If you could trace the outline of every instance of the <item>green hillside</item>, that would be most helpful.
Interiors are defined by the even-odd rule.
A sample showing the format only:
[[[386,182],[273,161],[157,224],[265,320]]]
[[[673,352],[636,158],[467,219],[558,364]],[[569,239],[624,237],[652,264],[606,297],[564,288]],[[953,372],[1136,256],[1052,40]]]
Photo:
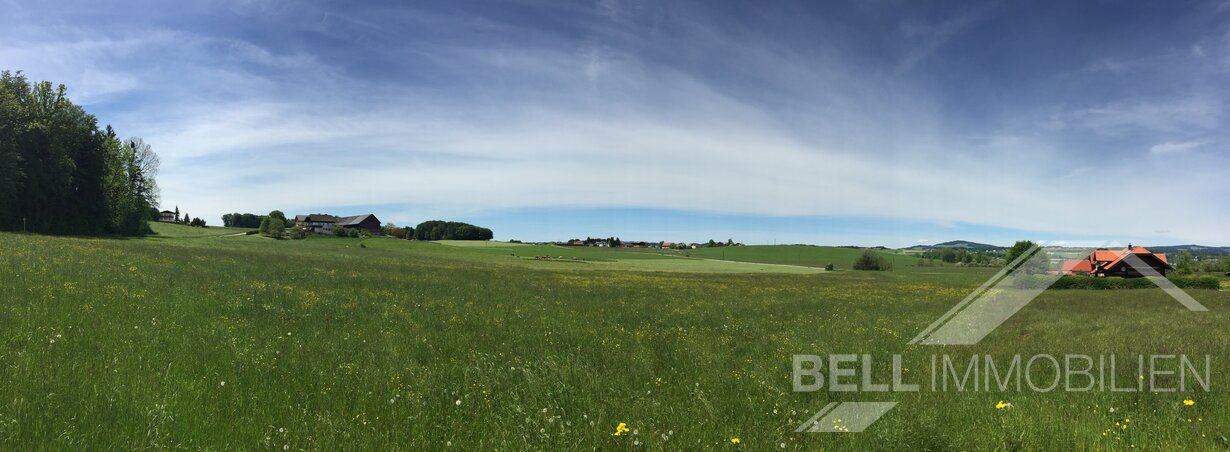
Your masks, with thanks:
[[[207,227],[203,228],[171,223],[155,222],[150,222],[150,226],[156,236],[166,238],[191,238],[221,236],[243,234],[254,229],[219,227]]]

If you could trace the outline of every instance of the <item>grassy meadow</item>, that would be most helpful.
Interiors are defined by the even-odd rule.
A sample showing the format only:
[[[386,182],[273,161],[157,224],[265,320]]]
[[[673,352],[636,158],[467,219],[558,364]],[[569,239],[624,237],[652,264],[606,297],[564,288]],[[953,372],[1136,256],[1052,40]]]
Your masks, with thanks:
[[[1230,348],[1225,326],[1230,318],[1230,291],[1190,291],[1210,312],[1190,313],[1159,290],[1049,291],[973,347],[907,346],[909,340],[991,275],[997,269],[913,266],[914,258],[895,255],[892,272],[849,272],[858,250],[817,247],[748,247],[671,253],[493,243],[442,243],[336,238],[277,241],[223,228],[155,225],[158,236],[141,239],[73,238],[0,233],[0,445],[3,449],[426,450],[847,450],[1086,450],[1227,449],[1230,445],[1230,394],[1223,388]],[[1161,393],[922,392],[893,394],[792,393],[791,355],[836,353],[905,354],[907,379],[919,373],[931,354],[1181,353],[1212,356],[1212,392]],[[901,404],[862,434],[806,434],[793,429],[830,401],[895,400]],[[620,422],[630,431],[613,436]]]

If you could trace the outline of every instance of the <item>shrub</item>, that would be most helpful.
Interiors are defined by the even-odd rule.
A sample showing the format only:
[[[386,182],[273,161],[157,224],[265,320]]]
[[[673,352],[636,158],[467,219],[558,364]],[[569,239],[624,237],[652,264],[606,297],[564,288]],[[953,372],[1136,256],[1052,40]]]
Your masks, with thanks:
[[[858,259],[854,262],[853,267],[856,270],[871,271],[881,271],[889,269],[889,265],[886,260],[875,251],[871,249],[865,249]]]
[[[1168,277],[1177,287],[1187,289],[1201,289],[1220,290],[1220,283],[1217,277],[1210,276],[1186,276],[1182,277]]]
[[[1145,289],[1158,287],[1147,278],[1128,278],[1098,277],[1075,275],[1067,275],[1059,278],[1050,288],[1059,290],[1074,289],[1105,290]],[[1208,289],[1215,290],[1219,289],[1219,282],[1216,277],[1204,276],[1170,276],[1166,278],[1181,289]]]
[[[834,271],[835,269],[835,268],[834,264],[830,264],[832,263],[828,264],[824,267],[826,271]]]

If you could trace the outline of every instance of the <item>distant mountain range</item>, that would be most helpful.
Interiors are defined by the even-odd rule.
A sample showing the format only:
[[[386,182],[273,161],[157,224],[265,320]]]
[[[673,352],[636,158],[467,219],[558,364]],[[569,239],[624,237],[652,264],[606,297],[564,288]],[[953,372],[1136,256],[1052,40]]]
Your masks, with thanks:
[[[1153,252],[1171,254],[1187,251],[1196,256],[1230,256],[1230,247],[1215,247],[1190,244],[1190,245],[1152,246],[1145,245],[1146,248]],[[946,248],[963,249],[974,251],[981,251],[1004,250],[1008,248],[1003,247],[961,240],[956,240],[930,245],[916,245],[902,249],[921,251]]]
[[[1198,256],[1225,256],[1230,255],[1230,247],[1216,247],[1196,245],[1174,245],[1170,246],[1145,246],[1148,250],[1159,253],[1173,254],[1183,251],[1187,251],[1193,255]]]
[[[998,246],[973,242],[962,240],[956,240],[930,245],[917,245],[905,248],[905,250],[917,250],[922,251],[934,249],[952,248],[953,249],[965,249],[973,251],[982,251],[1003,250],[1007,248]]]

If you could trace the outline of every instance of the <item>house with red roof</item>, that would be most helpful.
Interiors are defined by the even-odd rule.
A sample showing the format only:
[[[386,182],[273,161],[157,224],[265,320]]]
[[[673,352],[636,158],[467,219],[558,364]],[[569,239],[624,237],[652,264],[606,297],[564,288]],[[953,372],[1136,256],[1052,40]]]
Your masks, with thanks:
[[[1143,276],[1140,270],[1130,265],[1127,260],[1129,256],[1134,256],[1154,271],[1163,276],[1169,270],[1173,270],[1164,253],[1154,253],[1141,246],[1134,246],[1129,244],[1126,248],[1114,250],[1096,250],[1090,253],[1088,257],[1084,259],[1065,261],[1061,268],[1061,274],[1068,275],[1076,275],[1132,277],[1138,277]]]

